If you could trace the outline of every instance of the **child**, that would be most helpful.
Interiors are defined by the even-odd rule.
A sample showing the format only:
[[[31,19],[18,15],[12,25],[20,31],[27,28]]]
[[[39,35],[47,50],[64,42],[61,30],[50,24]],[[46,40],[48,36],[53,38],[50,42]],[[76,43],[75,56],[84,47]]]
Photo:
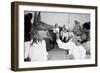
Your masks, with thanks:
[[[41,38],[38,32],[36,33],[35,33],[32,41],[30,49],[29,56],[32,62],[33,61],[47,61],[48,58],[47,57],[48,54],[46,50],[46,44],[44,40],[42,39],[44,38]]]
[[[87,59],[88,58],[92,58],[90,57],[91,53],[90,42],[90,22],[87,22],[83,24],[83,30],[84,32],[81,36],[82,41],[81,42],[86,50]]]
[[[81,41],[80,40],[80,38],[75,36],[70,39],[69,42],[65,43],[62,42],[59,38],[59,34],[57,34],[57,40],[56,40],[59,47],[60,48],[65,50],[69,50],[69,55],[71,55],[72,58],[73,55],[73,59],[84,59],[85,57],[86,52],[84,48],[77,40]],[[69,56],[69,57],[70,57],[70,56]]]
[[[53,29],[54,33],[59,33],[60,29],[59,31],[59,27],[58,24],[55,24],[55,29]]]

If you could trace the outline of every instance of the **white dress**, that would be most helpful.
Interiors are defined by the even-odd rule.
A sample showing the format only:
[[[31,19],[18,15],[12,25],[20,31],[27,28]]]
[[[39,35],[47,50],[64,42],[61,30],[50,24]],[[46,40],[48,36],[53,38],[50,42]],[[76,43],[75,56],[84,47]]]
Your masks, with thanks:
[[[69,54],[72,54],[74,57],[74,59],[85,59],[86,55],[86,52],[83,46],[82,45],[76,46],[75,42],[73,42],[70,40],[69,42],[65,43],[64,43],[59,39],[57,39],[57,41],[59,48],[66,49],[64,50],[69,49]]]
[[[46,44],[44,40],[42,42],[34,43],[33,44],[30,48],[29,56],[32,62],[33,61],[47,61],[48,58],[47,57],[48,54],[46,50]]]
[[[55,27],[57,28],[53,29],[54,33],[59,33],[59,27]]]
[[[69,37],[69,32],[67,32],[61,31],[61,35],[63,40],[65,36],[67,41]]]
[[[25,47],[24,45],[25,51],[24,50],[25,53],[24,58],[28,58],[29,56],[30,47],[31,41],[27,41],[29,42],[25,42]]]

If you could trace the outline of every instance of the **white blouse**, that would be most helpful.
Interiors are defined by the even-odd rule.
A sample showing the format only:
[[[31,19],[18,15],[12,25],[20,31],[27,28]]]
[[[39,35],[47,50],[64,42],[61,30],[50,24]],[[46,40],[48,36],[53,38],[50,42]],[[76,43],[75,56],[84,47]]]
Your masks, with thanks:
[[[86,56],[86,52],[83,46],[82,45],[76,46],[75,42],[74,42],[70,40],[69,42],[65,43],[64,43],[59,39],[57,39],[57,41],[59,48],[65,49],[63,50],[69,49],[69,54],[72,54],[73,55],[75,59],[84,59]]]
[[[46,48],[46,44],[44,40],[42,42],[34,43],[33,44],[30,48],[29,56],[32,62],[33,61],[47,61],[48,58],[47,57],[48,54]]]

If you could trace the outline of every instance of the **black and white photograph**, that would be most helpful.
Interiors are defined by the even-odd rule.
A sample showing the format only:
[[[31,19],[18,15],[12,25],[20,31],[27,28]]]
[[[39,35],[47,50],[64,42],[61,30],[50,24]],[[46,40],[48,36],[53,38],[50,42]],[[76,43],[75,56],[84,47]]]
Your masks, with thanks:
[[[63,60],[75,60],[79,59],[81,60],[86,59],[90,59],[91,57],[91,53],[90,40],[91,42],[90,35],[91,24],[90,19],[90,14],[86,13],[76,13],[58,12],[54,12],[36,11],[24,11],[24,45],[25,48],[24,57],[25,55],[24,60],[25,62],[30,61],[32,62],[37,61],[47,61],[56,60],[54,61]]]
[[[48,69],[67,68],[82,67],[97,66],[97,7],[93,6],[87,6],[75,5],[59,4],[39,3],[35,3],[19,2],[15,2],[14,6],[12,3],[12,6],[12,51],[12,68],[17,68],[14,70],[37,70]]]

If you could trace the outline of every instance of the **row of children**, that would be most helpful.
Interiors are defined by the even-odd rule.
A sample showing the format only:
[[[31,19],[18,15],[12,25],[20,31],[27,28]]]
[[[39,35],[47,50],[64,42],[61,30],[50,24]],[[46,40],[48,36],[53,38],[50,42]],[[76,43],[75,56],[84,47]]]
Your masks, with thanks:
[[[75,21],[75,28],[74,26],[73,31],[69,31],[65,28],[65,24],[62,28],[62,30],[59,29],[59,25],[58,27],[56,23],[56,28],[54,30],[55,34],[56,32],[57,37],[57,41],[58,47],[62,49],[67,50],[68,54],[70,59],[84,59],[88,56],[86,55],[90,55],[90,22],[88,22],[84,23],[82,27],[80,25],[78,21]]]

